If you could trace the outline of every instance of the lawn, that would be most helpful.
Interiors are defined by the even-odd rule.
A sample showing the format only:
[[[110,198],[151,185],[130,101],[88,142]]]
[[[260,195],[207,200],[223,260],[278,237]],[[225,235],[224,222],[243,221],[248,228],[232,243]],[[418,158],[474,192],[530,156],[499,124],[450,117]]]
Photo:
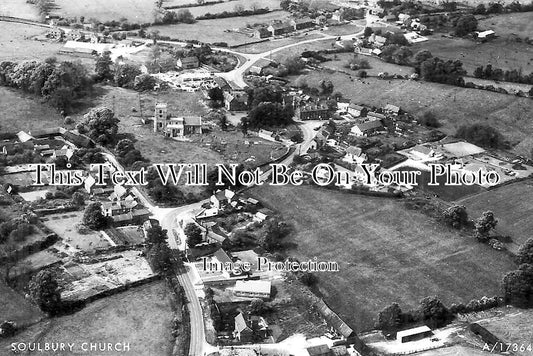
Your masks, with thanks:
[[[119,352],[124,355],[172,355],[173,341],[171,330],[173,311],[171,297],[172,293],[166,286],[164,282],[154,282],[143,286],[134,288],[122,293],[93,302],[80,311],[71,315],[55,318],[33,326],[12,338],[0,340],[0,350],[7,350],[11,342],[64,342],[75,343],[75,352],[43,352],[42,355],[56,355],[63,356],[84,353],[81,349],[83,342],[108,343],[129,343],[130,352]],[[98,352],[98,355],[116,355],[118,352],[107,352]]]
[[[308,85],[317,87],[321,79],[330,79],[335,86],[334,91],[340,91],[344,96],[353,102],[383,107],[388,103],[400,106],[404,110],[413,115],[429,110],[436,114],[439,121],[443,126],[438,129],[452,136],[461,125],[484,122],[499,130],[513,145],[533,135],[533,123],[528,119],[532,109],[533,102],[528,98],[523,98],[481,90],[471,89],[421,81],[399,80],[383,80],[376,78],[368,78],[361,81],[354,76],[328,71],[314,71],[305,76],[307,80]]]
[[[531,232],[533,228],[533,221],[530,219],[533,214],[533,183],[529,180],[507,185],[461,200],[461,204],[465,205],[471,217],[475,217],[480,216],[482,212],[489,210],[493,211],[498,221],[496,232],[503,235],[509,235],[513,239],[513,243],[507,246],[512,252],[516,252],[521,244],[523,244],[528,238],[532,237]]]
[[[5,284],[3,278],[0,281],[0,320],[14,320],[19,326],[32,324],[38,321],[44,317],[44,315],[37,306],[34,305],[24,298],[24,296],[19,294]]]
[[[358,331],[371,330],[378,312],[393,302],[398,302],[405,311],[416,306],[421,298],[430,295],[438,295],[445,304],[464,302],[484,296],[498,295],[500,291],[500,281],[504,274],[515,267],[510,257],[446,228],[418,212],[405,209],[401,201],[355,195],[306,186],[300,187],[285,186],[281,187],[262,186],[252,189],[252,194],[270,207],[278,210],[290,222],[294,224],[296,232],[289,237],[287,242],[297,245],[287,253],[303,261],[316,257],[320,261],[337,261],[341,270],[336,273],[317,273],[319,280],[318,287],[327,303]]]
[[[528,74],[533,71],[533,46],[522,43],[518,43],[513,39],[501,34],[501,37],[495,39],[484,43],[478,43],[470,39],[450,38],[444,38],[436,36],[431,36],[429,41],[413,45],[410,49],[415,53],[420,50],[425,49],[429,50],[433,55],[448,60],[460,60],[470,76],[472,75],[476,67],[483,65],[492,64],[493,67],[502,68],[503,70],[518,69],[522,69],[523,73]],[[498,28],[493,28],[498,33]]]
[[[183,40],[197,40],[208,43],[219,42],[227,42],[229,45],[233,45],[257,40],[241,33],[229,32],[225,32],[228,30],[241,28],[258,23],[263,23],[267,24],[276,19],[288,18],[289,13],[284,11],[274,11],[269,13],[260,15],[240,17],[234,17],[222,19],[204,20],[200,20],[193,24],[182,24],[158,26],[151,27],[150,30],[154,29],[159,30],[161,35]]]

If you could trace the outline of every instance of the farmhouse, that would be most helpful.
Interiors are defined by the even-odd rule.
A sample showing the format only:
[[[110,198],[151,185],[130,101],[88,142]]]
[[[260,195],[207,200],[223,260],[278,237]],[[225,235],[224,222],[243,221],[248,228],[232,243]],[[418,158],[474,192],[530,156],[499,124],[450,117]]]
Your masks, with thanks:
[[[177,67],[183,69],[191,69],[198,68],[200,65],[198,58],[195,56],[191,56],[189,57],[179,58],[177,61]]]
[[[351,134],[352,134],[359,137],[364,136],[369,136],[383,129],[383,127],[380,121],[378,120],[374,120],[376,121],[370,121],[359,124],[356,125],[351,128]]]
[[[425,326],[422,326],[406,330],[400,331],[398,331],[396,337],[397,341],[401,342],[402,343],[414,341],[429,337],[433,334],[430,328],[424,325]]]
[[[233,289],[233,293],[237,296],[251,298],[258,298],[269,299],[271,292],[271,282],[267,281],[255,280],[245,281],[237,280],[234,288]]]
[[[313,105],[307,105],[309,106],[304,106],[297,108],[296,112],[296,116],[301,120],[326,120],[330,118],[330,110],[327,106]]]
[[[384,46],[387,39],[385,37],[373,34],[369,37],[368,41],[376,46],[380,47]]]
[[[265,27],[261,27],[253,31],[253,37],[256,38],[261,39],[266,38],[271,36],[271,32]]]
[[[243,111],[247,110],[248,104],[248,95],[243,91],[235,91],[229,92],[227,91],[223,93],[224,97],[225,108],[230,111]]]
[[[363,153],[362,149],[358,147],[354,146],[349,146],[346,150],[346,154],[343,158],[343,160],[348,162],[349,163],[355,163],[360,164],[366,161],[367,157],[365,153]]]
[[[308,17],[303,17],[305,18],[293,19],[289,23],[293,26],[294,30],[299,30],[307,28],[310,28],[315,26],[314,20]]]
[[[367,110],[365,107],[358,105],[354,104],[350,104],[348,107],[347,112],[351,115],[355,117],[359,117],[365,115],[366,115]]]
[[[397,106],[391,104],[387,104],[384,109],[385,113],[391,114],[394,115],[399,115],[400,111],[400,108]]]
[[[246,321],[242,312],[241,312],[235,316],[235,317],[234,321],[235,327],[233,334],[234,338],[235,338],[242,342],[251,342],[253,338],[253,330],[248,325]]]
[[[235,193],[229,189],[225,189],[224,191],[220,190],[211,196],[210,201],[215,208],[220,209],[231,203],[232,199],[235,195]]]
[[[267,29],[271,32],[272,36],[276,36],[291,32],[292,32],[294,27],[292,26],[290,22],[277,22],[279,23],[274,23],[270,25]]]
[[[340,10],[336,10],[332,15],[332,20],[340,22],[344,21],[344,10],[342,9],[338,9]]]

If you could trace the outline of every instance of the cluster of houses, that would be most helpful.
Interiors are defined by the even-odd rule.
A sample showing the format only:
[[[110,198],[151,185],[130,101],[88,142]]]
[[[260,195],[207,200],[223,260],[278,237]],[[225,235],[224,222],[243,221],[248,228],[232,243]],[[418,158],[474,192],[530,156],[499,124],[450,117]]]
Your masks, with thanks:
[[[223,104],[226,110],[231,111],[246,111],[248,108],[248,94],[238,86],[231,82],[226,81],[225,79],[221,77],[215,76],[212,81],[204,83],[201,87],[202,93],[207,100],[209,97],[209,89],[216,87],[221,89],[223,94]]]
[[[30,151],[37,153],[46,161],[54,161],[58,158],[63,157],[69,159],[77,148],[89,148],[94,147],[94,142],[86,136],[75,131],[70,131],[60,127],[47,129],[33,130],[27,132],[21,131],[16,134],[16,138],[0,142],[0,153],[6,156],[10,156],[19,153]]]

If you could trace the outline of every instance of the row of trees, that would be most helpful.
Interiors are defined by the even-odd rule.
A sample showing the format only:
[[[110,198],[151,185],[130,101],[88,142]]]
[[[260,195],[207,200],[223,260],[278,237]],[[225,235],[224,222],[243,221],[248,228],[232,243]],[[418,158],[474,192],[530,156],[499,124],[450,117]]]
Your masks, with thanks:
[[[533,11],[533,1],[528,4],[522,4],[518,1],[514,1],[506,5],[499,2],[491,2],[486,6],[485,4],[481,4],[477,5],[473,11],[473,14],[481,15],[488,14],[498,14],[506,12],[526,12]]]
[[[533,84],[533,72],[528,75],[527,74],[523,74],[521,70],[504,70],[500,68],[493,68],[491,64],[484,66],[480,66],[475,69],[473,74],[475,78],[495,80],[497,81],[501,80],[511,82],[521,83],[528,84]]]
[[[93,81],[84,66],[78,61],[73,62],[69,61],[58,63],[55,58],[49,58],[43,62],[35,61],[24,61],[19,63],[8,61],[4,61],[0,63],[0,85],[16,88],[26,92],[41,96],[47,100],[51,105],[61,110],[66,111],[71,108],[75,100],[82,98],[91,90]]]

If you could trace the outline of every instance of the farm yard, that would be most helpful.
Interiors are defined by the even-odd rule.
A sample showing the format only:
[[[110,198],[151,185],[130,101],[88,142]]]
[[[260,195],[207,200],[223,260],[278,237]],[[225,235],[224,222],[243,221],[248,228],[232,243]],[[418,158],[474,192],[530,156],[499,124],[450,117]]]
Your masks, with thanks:
[[[173,346],[173,338],[171,334],[173,313],[172,293],[163,282],[158,281],[142,286],[133,288],[125,292],[95,301],[76,313],[41,322],[30,327],[11,339],[0,339],[0,353],[7,352],[11,342],[55,342],[62,340],[77,344],[76,354],[82,353],[81,346],[83,342],[97,342],[130,343],[130,352],[125,354],[140,355],[166,355],[171,354]],[[41,352],[42,355],[57,355],[64,356],[71,355],[68,350],[64,352]],[[116,355],[116,351],[110,352],[98,352],[99,355]]]
[[[289,237],[287,243],[297,245],[289,251],[289,255],[304,261],[316,257],[320,261],[338,261],[341,272],[323,274],[317,273],[319,279],[318,288],[327,303],[358,331],[371,330],[378,312],[393,302],[398,302],[404,310],[415,307],[421,298],[430,295],[438,295],[444,303],[467,302],[472,299],[500,294],[500,281],[504,274],[515,267],[510,257],[444,227],[417,212],[405,209],[400,201],[356,195],[305,186],[300,187],[286,186],[273,188],[267,185],[251,189],[251,194],[264,202],[271,208],[279,210],[286,219],[295,226],[296,232]],[[338,293],[338,286],[343,286],[343,292]]]
[[[415,116],[428,110],[434,112],[442,126],[438,129],[448,135],[453,135],[459,126],[480,122],[487,123],[501,132],[512,144],[516,144],[530,137],[533,133],[533,124],[528,120],[532,105],[531,99],[502,94],[481,90],[457,87],[421,81],[401,80],[384,80],[376,78],[368,78],[360,80],[354,76],[325,70],[312,72],[304,76],[309,86],[318,87],[320,80],[326,79],[332,81],[336,91],[344,92],[344,97],[350,99],[355,103],[360,103],[380,107],[389,103],[399,106],[404,110]],[[291,77],[296,80],[298,76]]]
[[[483,212],[487,210],[492,210],[499,222],[496,228],[496,232],[501,235],[508,235],[512,238],[513,242],[507,245],[510,251],[516,253],[520,245],[524,243],[531,236],[531,232],[533,225],[531,218],[533,211],[531,204],[533,197],[533,184],[530,179],[525,181],[519,182],[507,185],[461,200],[460,204],[465,205],[471,217],[479,216]]]

